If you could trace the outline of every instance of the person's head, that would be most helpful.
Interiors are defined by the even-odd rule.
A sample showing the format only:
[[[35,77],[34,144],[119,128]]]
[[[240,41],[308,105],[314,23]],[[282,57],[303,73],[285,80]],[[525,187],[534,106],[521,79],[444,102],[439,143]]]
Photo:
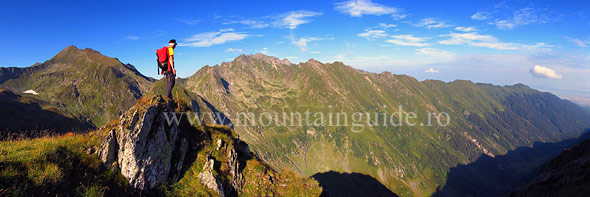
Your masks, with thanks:
[[[173,48],[175,48],[177,44],[175,39],[173,39],[169,41],[169,46]]]

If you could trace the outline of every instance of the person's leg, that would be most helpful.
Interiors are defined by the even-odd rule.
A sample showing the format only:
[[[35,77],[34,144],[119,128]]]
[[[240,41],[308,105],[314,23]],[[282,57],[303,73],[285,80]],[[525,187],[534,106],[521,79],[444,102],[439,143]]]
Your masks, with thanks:
[[[166,92],[166,96],[170,99],[172,99],[172,94],[171,92],[174,85],[174,78],[175,78],[172,73],[168,72],[165,73],[167,86]]]
[[[176,75],[174,74],[172,74],[171,80],[171,84],[170,91],[172,91],[172,89],[173,89],[175,85],[175,81]]]

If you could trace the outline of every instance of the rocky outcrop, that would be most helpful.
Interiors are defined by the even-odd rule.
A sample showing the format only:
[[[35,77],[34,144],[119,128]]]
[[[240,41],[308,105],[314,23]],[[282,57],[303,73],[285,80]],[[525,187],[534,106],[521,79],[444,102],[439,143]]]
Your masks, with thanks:
[[[259,160],[251,153],[249,148],[230,127],[216,124],[192,125],[187,117],[188,112],[194,118],[202,117],[201,112],[209,110],[207,105],[202,105],[197,102],[186,103],[183,99],[177,100],[167,100],[159,96],[140,99],[137,104],[114,121],[101,128],[99,133],[105,136],[99,149],[98,154],[103,163],[114,171],[119,172],[129,181],[130,186],[140,191],[158,194],[162,193],[161,189],[177,187],[156,187],[160,185],[180,184],[179,188],[195,188],[195,184],[202,185],[197,187],[195,195],[226,196],[236,196],[240,195],[249,196],[258,194],[291,195],[317,195],[321,194],[321,189],[316,181],[299,177],[288,171],[277,172]],[[177,117],[179,121],[174,121],[173,114]],[[196,183],[192,177],[198,178]],[[191,177],[184,181],[186,176]],[[196,109],[200,111],[190,112]]]
[[[198,174],[198,178],[200,179],[202,184],[206,186],[207,188],[211,189],[216,192],[219,196],[225,196],[225,194],[222,183],[217,180],[213,174],[214,168],[214,163],[215,163],[213,159],[209,159],[205,164],[202,171]]]
[[[151,189],[158,185],[169,182],[167,180],[178,180],[186,153],[189,145],[187,139],[183,137],[182,131],[179,124],[166,124],[166,112],[174,111],[173,102],[167,102],[161,97],[153,97],[150,103],[154,103],[150,106],[136,106],[121,116],[118,124],[110,128],[102,128],[109,130],[108,135],[102,143],[99,154],[103,162],[120,170],[121,174],[128,179],[130,184],[135,188],[142,190]]]
[[[118,120],[101,128],[101,132],[107,134],[98,152],[102,162],[127,178],[131,186],[139,190],[149,190],[159,185],[173,183],[181,179],[183,170],[191,164],[195,158],[189,158],[189,153],[195,153],[202,149],[203,144],[213,144],[215,151],[222,155],[217,158],[207,156],[207,160],[198,176],[202,184],[216,193],[220,196],[239,193],[245,180],[240,172],[240,166],[246,165],[242,162],[251,157],[248,145],[227,134],[217,134],[215,140],[211,140],[211,133],[190,125],[189,121],[184,118],[194,107],[175,100],[167,100],[158,95],[148,99],[144,98],[127,112],[121,115]],[[219,180],[214,173],[216,161],[227,167],[226,174],[230,175],[228,180]],[[179,117],[179,121],[174,121],[173,114]],[[170,112],[182,112],[185,116],[180,116],[176,113]]]

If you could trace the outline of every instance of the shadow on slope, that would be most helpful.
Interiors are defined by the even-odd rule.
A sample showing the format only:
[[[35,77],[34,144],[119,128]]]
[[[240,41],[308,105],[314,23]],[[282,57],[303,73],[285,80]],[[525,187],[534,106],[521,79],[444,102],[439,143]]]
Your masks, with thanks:
[[[493,158],[484,154],[473,163],[465,165],[459,165],[449,170],[445,186],[437,189],[433,196],[493,196],[504,195],[512,189],[522,183],[533,178],[538,172],[541,165],[557,155],[565,149],[573,146],[586,139],[590,139],[590,129],[587,129],[580,137],[566,140],[555,143],[544,143],[538,142],[534,143],[533,147],[520,147],[514,150],[510,151],[505,155],[497,156]]]
[[[531,181],[520,186],[511,192],[509,196],[584,196],[590,194],[590,140],[585,140],[576,146],[565,150],[549,162],[542,165],[539,175]]]
[[[4,138],[11,137],[8,135],[14,135],[22,137],[35,137],[40,135],[43,130],[51,132],[55,131],[59,133],[85,131],[95,127],[90,123],[68,116],[54,106],[29,96],[21,96],[7,90],[0,89],[0,117],[0,138]]]
[[[320,185],[323,189],[322,196],[398,196],[387,188],[374,178],[370,176],[358,173],[342,173],[331,171],[327,172],[314,174],[312,177],[318,181]]]

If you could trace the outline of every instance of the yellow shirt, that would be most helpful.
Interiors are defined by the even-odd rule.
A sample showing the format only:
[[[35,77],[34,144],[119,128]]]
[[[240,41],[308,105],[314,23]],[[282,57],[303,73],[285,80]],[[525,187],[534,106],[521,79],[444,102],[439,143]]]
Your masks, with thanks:
[[[172,47],[170,47],[168,48],[169,52],[169,56],[173,56],[174,55],[174,51]]]

